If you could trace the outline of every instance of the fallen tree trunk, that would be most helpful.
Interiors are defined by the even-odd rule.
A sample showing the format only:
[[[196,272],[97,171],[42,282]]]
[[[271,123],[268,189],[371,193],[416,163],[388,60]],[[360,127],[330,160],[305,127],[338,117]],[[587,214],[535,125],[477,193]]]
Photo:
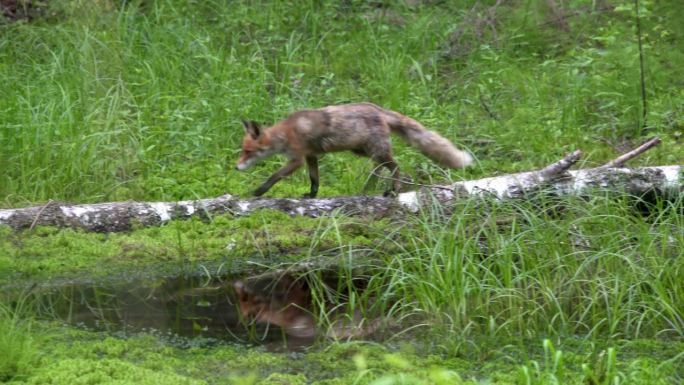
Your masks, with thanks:
[[[381,216],[405,208],[416,212],[427,200],[443,202],[474,196],[493,196],[501,199],[522,198],[531,193],[546,190],[558,195],[581,195],[597,189],[613,191],[638,196],[651,192],[667,197],[679,196],[684,191],[684,165],[632,168],[597,168],[577,170],[545,177],[540,171],[528,172],[454,183],[449,186],[426,187],[418,191],[402,193],[395,199],[377,196],[346,196],[318,199],[241,199],[228,195],[212,199],[174,202],[121,202],[75,205],[57,202],[49,202],[45,205],[25,208],[0,210],[0,225],[7,225],[16,230],[30,228],[39,225],[47,225],[76,228],[99,232],[129,231],[134,225],[149,226],[159,225],[172,220],[194,217],[209,218],[214,215],[225,214],[243,216],[265,208],[284,212],[293,216],[298,215],[316,217],[338,210],[347,215],[374,215]]]
[[[546,176],[540,171],[528,172],[454,183],[447,188],[429,188],[407,193],[400,194],[399,199],[403,205],[415,211],[425,204],[427,198],[443,203],[456,199],[473,196],[489,196],[501,199],[523,198],[533,193],[544,191],[558,196],[567,195],[585,195],[598,190],[635,196],[642,196],[652,193],[667,199],[675,198],[684,192],[684,166],[673,165],[669,166],[647,167],[633,169],[627,168],[608,168],[602,167],[567,171],[556,175]]]
[[[382,216],[386,212],[401,208],[391,199],[378,196],[346,196],[322,199],[290,199],[286,198],[242,199],[227,194],[218,198],[173,202],[138,202],[132,201],[91,204],[73,205],[62,202],[51,201],[44,205],[17,209],[8,209],[0,210],[0,225],[7,225],[16,230],[30,228],[40,225],[44,225],[77,228],[98,232],[113,232],[130,230],[135,226],[151,226],[160,225],[171,220],[188,219],[192,217],[207,219],[215,215],[227,214],[237,216],[243,216],[262,209],[270,209],[284,212],[293,216],[298,215],[316,217],[337,210],[349,215],[369,214]]]
[[[318,199],[242,199],[228,195],[212,199],[174,202],[121,202],[75,205],[52,201],[42,206],[0,210],[0,225],[7,225],[16,230],[32,228],[38,225],[46,225],[84,229],[89,231],[104,232],[128,231],[135,226],[155,226],[173,220],[197,217],[207,219],[214,215],[225,214],[244,216],[262,209],[270,209],[284,212],[290,215],[317,217],[337,210],[349,216],[360,215],[385,216],[404,210],[416,211],[426,204],[445,204],[456,199],[487,196],[503,199],[523,198],[533,193],[544,191],[556,195],[583,195],[598,190],[602,190],[637,196],[654,193],[665,198],[675,198],[684,194],[684,165],[633,168],[613,167],[618,166],[658,143],[655,139],[601,167],[567,171],[579,159],[582,152],[578,151],[541,170],[459,182],[446,186],[424,186],[419,190],[399,194],[397,198],[374,196],[346,196]]]

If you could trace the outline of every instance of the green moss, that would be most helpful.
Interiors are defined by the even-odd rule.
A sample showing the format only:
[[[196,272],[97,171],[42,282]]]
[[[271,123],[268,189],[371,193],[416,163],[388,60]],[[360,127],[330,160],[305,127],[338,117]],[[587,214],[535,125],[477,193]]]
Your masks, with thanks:
[[[25,383],[39,385],[47,384],[60,385],[79,385],[100,384],[115,385],[136,384],[155,385],[159,384],[184,385],[206,384],[205,381],[190,379],[170,372],[156,371],[140,367],[131,363],[108,359],[98,359],[94,360],[84,359],[64,359],[44,366]]]
[[[353,342],[314,347],[304,352],[273,353],[257,347],[221,344],[204,347],[181,348],[165,337],[142,335],[125,338],[114,338],[102,333],[75,330],[52,324],[39,323],[32,331],[38,355],[23,372],[23,377],[13,379],[12,384],[126,384],[130,383],[211,384],[372,384],[397,383],[422,384],[519,384],[523,367],[534,378],[558,379],[565,384],[581,384],[586,368],[599,374],[608,347],[614,346],[617,353],[615,373],[635,384],[665,384],[684,375],[681,369],[681,353],[684,349],[684,343],[675,341],[642,340],[622,343],[593,343],[580,339],[562,340],[552,354],[545,353],[540,341],[531,341],[524,345],[506,344],[504,349],[493,341],[480,341],[477,350],[458,357],[417,352],[414,346],[421,342],[407,340],[392,348],[374,343]],[[562,357],[564,370],[560,373],[553,364],[555,357]]]
[[[294,374],[272,373],[262,380],[258,381],[258,385],[280,385],[284,384],[291,385],[304,385],[309,383],[306,378],[303,374]]]
[[[185,221],[173,221],[161,227],[137,229],[127,233],[105,234],[90,233],[78,230],[38,227],[34,230],[14,233],[5,228],[0,231],[0,283],[7,280],[48,278],[62,276],[87,275],[91,277],[114,275],[118,272],[164,263],[170,266],[183,264],[216,261],[225,262],[236,268],[247,260],[271,260],[275,258],[283,262],[292,262],[336,248],[358,248],[376,244],[389,226],[389,222],[335,217],[312,218],[300,217],[290,217],[283,213],[265,210],[246,217],[234,218],[227,216],[217,216],[207,223],[197,219]]]

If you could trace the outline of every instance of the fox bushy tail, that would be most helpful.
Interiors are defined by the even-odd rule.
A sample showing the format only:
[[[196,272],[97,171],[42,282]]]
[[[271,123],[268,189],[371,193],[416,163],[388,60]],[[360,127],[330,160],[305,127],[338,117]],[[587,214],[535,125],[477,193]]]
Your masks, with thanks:
[[[469,165],[473,162],[473,158],[468,152],[457,149],[449,140],[434,132],[428,130],[416,121],[408,117],[392,111],[384,110],[387,115],[387,122],[393,132],[397,133],[412,146],[417,148],[425,155],[434,161],[444,166],[452,168],[463,168]]]

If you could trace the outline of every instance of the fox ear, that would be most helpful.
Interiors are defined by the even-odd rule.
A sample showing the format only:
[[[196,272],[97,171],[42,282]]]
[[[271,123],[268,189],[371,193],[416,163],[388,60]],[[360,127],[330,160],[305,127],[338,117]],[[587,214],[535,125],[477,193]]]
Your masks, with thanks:
[[[261,128],[260,124],[254,121],[250,121],[242,120],[243,125],[247,134],[249,134],[253,139],[257,139],[260,135],[261,131]]]

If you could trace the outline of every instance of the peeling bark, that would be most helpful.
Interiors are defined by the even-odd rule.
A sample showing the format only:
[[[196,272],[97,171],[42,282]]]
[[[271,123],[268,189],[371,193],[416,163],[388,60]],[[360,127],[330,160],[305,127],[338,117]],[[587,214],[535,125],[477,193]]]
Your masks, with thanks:
[[[46,225],[75,228],[98,232],[114,232],[131,230],[135,225],[154,226],[173,220],[195,217],[206,219],[214,215],[225,214],[244,216],[265,208],[284,212],[292,216],[302,216],[317,217],[335,211],[351,216],[366,215],[381,217],[393,214],[401,214],[403,210],[416,211],[425,204],[434,204],[435,200],[444,204],[450,201],[475,196],[491,196],[500,199],[523,198],[534,192],[547,191],[556,195],[582,195],[598,189],[638,196],[651,192],[667,198],[680,196],[684,191],[684,166],[643,167],[634,169],[603,167],[566,171],[579,157],[576,152],[564,159],[541,170],[461,182],[446,186],[427,187],[417,191],[402,193],[395,199],[377,196],[346,196],[318,199],[241,199],[228,195],[213,199],[173,202],[118,202],[76,205],[52,201],[42,206],[0,210],[0,225],[7,225],[16,230],[31,228],[37,225]]]

